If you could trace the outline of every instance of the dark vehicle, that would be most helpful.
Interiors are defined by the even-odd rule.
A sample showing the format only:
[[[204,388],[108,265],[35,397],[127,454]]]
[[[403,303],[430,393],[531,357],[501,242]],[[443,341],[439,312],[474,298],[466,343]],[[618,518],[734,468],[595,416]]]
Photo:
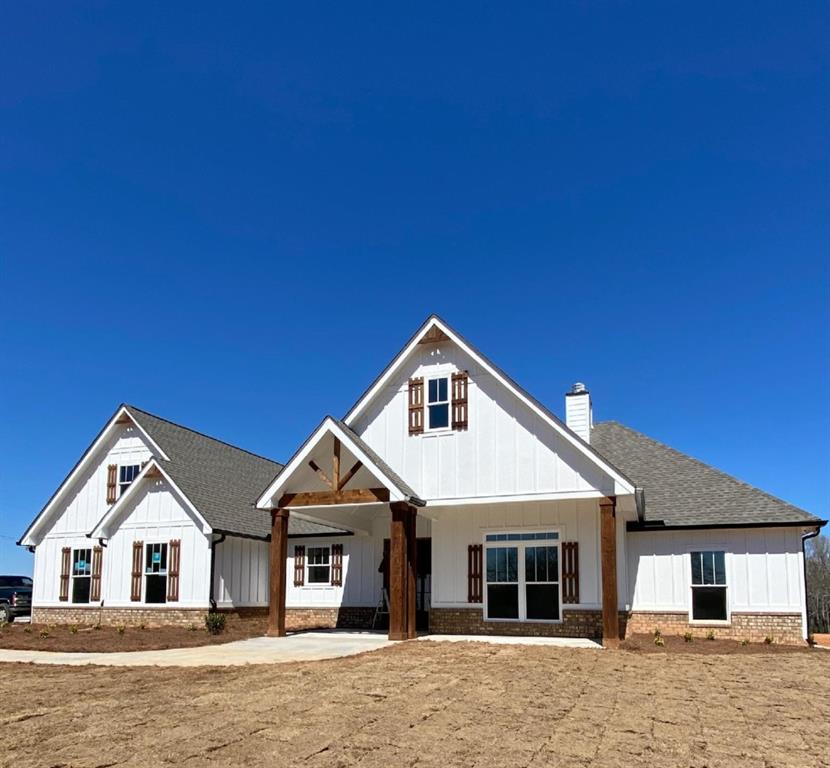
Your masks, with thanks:
[[[31,600],[33,580],[25,576],[0,576],[0,622],[10,623],[18,616],[31,616]]]

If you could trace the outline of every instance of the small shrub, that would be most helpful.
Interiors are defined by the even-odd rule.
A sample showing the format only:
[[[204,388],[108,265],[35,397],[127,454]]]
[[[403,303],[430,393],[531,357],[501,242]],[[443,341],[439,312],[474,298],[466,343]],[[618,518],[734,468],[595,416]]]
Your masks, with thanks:
[[[213,612],[209,612],[205,618],[205,625],[206,629],[210,634],[217,635],[224,631],[225,628],[226,618],[224,614]]]
[[[768,635],[764,638],[764,643],[768,645],[769,645],[773,644],[774,640],[772,636]]]
[[[813,633],[810,633],[807,639],[808,645],[813,646],[817,645],[816,644],[816,643]]]
[[[50,633],[48,628],[45,628],[41,630],[40,629],[39,636],[44,639],[49,637]]]
[[[126,626],[123,624],[118,624],[116,627],[116,630],[120,636],[124,634],[126,630]]]
[[[740,641],[741,646],[748,646],[750,641],[746,638],[745,638]]]
[[[658,627],[654,629],[653,633],[654,639],[662,637],[662,635],[661,631]]]
[[[665,641],[663,637],[660,635],[656,635],[654,638],[654,644],[657,646],[662,647],[665,645]]]
[[[4,620],[0,620],[0,631],[1,631],[7,626],[7,622]]]
[[[74,635],[78,633],[78,626],[75,624],[71,624],[73,625],[69,625],[69,632]]]
[[[144,622],[141,622],[138,627],[141,630],[146,630],[147,626]]]
[[[30,634],[32,633],[32,627],[29,625],[28,625],[24,627],[24,631],[25,633]]]
[[[193,632],[197,631],[198,627],[193,623],[191,623],[188,628],[190,630],[189,631]]]
[[[93,624],[93,629],[96,630],[101,630],[102,626],[100,622],[99,620],[99,622],[94,625]]]
[[[715,640],[715,633],[713,629],[710,629],[706,634],[706,639],[711,641]]]
[[[693,641],[693,636],[691,632],[688,631],[684,633],[683,637],[685,642],[688,643],[692,643]]]

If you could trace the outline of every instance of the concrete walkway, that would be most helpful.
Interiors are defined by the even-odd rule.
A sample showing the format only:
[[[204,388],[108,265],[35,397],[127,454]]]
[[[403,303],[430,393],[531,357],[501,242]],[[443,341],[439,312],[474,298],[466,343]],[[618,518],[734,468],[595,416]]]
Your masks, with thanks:
[[[283,638],[260,637],[223,644],[186,648],[145,651],[78,653],[0,649],[0,662],[14,662],[61,665],[150,666],[236,666],[250,664],[267,664],[328,659],[348,656],[392,645],[384,632],[306,632],[291,634]]]

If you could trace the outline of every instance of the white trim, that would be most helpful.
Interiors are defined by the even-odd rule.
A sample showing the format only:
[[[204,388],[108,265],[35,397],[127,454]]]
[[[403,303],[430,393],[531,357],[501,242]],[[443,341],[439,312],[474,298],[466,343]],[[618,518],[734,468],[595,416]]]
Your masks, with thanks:
[[[147,474],[151,468],[156,469],[175,492],[180,497],[202,526],[202,533],[211,534],[213,529],[188,498],[170,477],[169,475],[154,458],[151,458],[126,490],[109,509],[87,535],[91,538],[111,538],[112,536],[103,536],[103,529],[117,516],[122,506],[126,504],[142,481],[147,478]]]
[[[494,495],[479,497],[450,497],[427,500],[430,507],[499,503],[511,503],[532,501],[555,501],[606,498],[606,494],[596,490],[580,491],[543,492],[539,493]],[[418,514],[426,514],[421,509]]]
[[[293,473],[299,468],[324,436],[329,432],[340,439],[369,472],[378,477],[380,482],[386,486],[390,493],[390,501],[401,501],[407,498],[389,478],[359,447],[351,436],[344,432],[331,417],[326,417],[301,449],[283,469],[259,498],[255,504],[258,509],[270,510],[273,506],[274,500],[281,492]],[[353,503],[345,506],[355,506]],[[293,508],[288,504],[289,509]]]
[[[148,434],[126,406],[122,405],[110,419],[94,441],[87,449],[78,463],[59,487],[50,500],[37,516],[19,543],[23,546],[31,546],[36,544],[33,537],[39,530],[43,521],[58,503],[66,489],[86,470],[101,444],[109,437],[121,418],[126,415],[151,447],[163,460],[169,460],[168,456]]]
[[[437,327],[455,344],[487,372],[577,449],[622,487],[616,494],[635,493],[635,487],[615,469],[596,454],[574,433],[558,420],[553,418],[542,409],[521,389],[508,380],[484,358],[472,349],[450,328],[437,317],[433,315],[426,322],[409,343],[393,360],[374,384],[350,411],[343,420],[347,426],[351,426],[375,397],[384,387],[403,362],[414,350],[425,334],[433,327]]]
[[[427,436],[444,434],[453,432],[452,423],[452,373],[456,370],[448,366],[440,366],[434,371],[424,377],[424,429],[423,434]],[[437,401],[432,405],[447,405],[447,426],[432,428],[430,422],[429,382],[442,379],[446,380],[447,386],[447,396],[446,401]]]
[[[688,579],[688,620],[690,625],[701,626],[731,626],[732,620],[731,601],[732,597],[730,585],[731,579],[731,552],[724,544],[718,543],[717,544],[691,545],[686,546],[686,560]],[[691,554],[695,552],[722,552],[724,556],[724,572],[725,584],[700,584],[696,585],[692,583]],[[724,588],[726,595],[725,603],[726,611],[726,619],[693,619],[693,596],[695,587],[707,587]]]
[[[332,582],[332,544],[305,544],[304,568],[305,568],[303,585],[296,587],[300,589],[326,587],[333,587]],[[328,567],[329,576],[327,582],[312,582],[309,580],[310,568]],[[311,564],[309,561],[309,551],[312,549],[328,550],[328,559],[326,563],[322,564]]]

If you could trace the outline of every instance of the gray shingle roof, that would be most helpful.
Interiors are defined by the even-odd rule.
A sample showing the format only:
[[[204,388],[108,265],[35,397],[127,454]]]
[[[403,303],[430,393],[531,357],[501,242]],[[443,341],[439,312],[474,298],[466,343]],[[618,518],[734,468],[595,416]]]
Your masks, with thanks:
[[[125,405],[130,414],[167,455],[170,461],[157,460],[215,531],[265,539],[270,533],[270,517],[267,512],[255,509],[253,505],[258,495],[283,465],[166,420],[130,405]],[[335,528],[294,518],[289,518],[289,535],[315,535],[340,533]]]
[[[805,511],[646,436],[617,422],[609,421],[594,425],[591,435],[591,445],[635,482],[645,493],[645,522],[652,525],[660,521],[669,526],[708,526],[822,523],[820,519]]]

